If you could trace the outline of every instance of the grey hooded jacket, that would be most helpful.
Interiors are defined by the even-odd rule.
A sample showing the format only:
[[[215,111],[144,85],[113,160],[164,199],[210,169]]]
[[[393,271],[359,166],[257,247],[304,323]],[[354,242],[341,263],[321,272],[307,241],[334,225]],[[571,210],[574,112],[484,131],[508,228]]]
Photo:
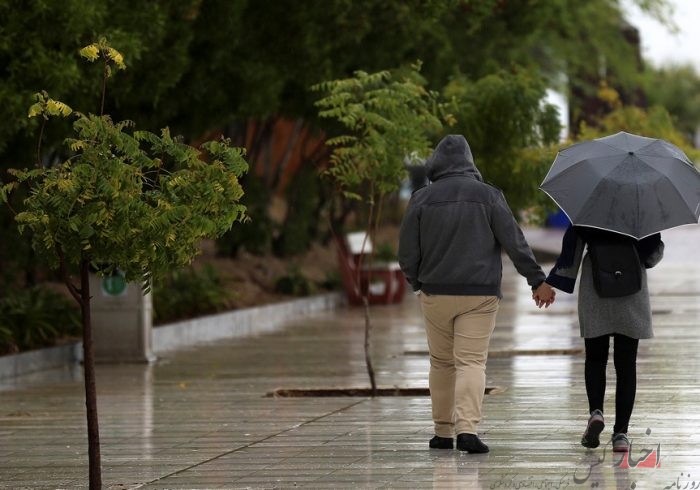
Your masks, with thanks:
[[[438,145],[426,163],[428,176],[432,183],[414,192],[409,203],[401,226],[398,256],[401,268],[415,291],[420,290],[429,294],[454,295],[495,295],[501,297],[500,287],[502,274],[501,249],[505,249],[519,273],[525,277],[531,287],[536,288],[545,280],[545,275],[535,259],[500,190],[485,183],[476,167],[467,141],[462,135],[448,135]]]

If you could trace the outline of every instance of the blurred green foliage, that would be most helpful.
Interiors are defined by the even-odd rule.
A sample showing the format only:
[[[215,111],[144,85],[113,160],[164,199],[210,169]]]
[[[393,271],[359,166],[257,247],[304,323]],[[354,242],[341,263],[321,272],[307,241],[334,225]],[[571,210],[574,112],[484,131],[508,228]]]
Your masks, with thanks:
[[[681,148],[696,165],[700,164],[700,150],[692,146],[682,132],[677,129],[670,114],[664,107],[654,106],[646,110],[639,107],[619,106],[600,120],[597,126],[582,125],[578,140],[585,140],[600,137],[622,131],[643,135],[649,135],[655,138],[662,138]]]
[[[683,133],[674,125],[673,118],[665,108],[660,106],[653,106],[648,109],[621,105],[616,90],[605,87],[601,95],[610,105],[609,112],[601,118],[595,121],[595,125],[582,124],[575,139],[538,148],[532,148],[524,150],[518,163],[515,167],[518,172],[522,171],[535,173],[539,182],[543,180],[549,167],[556,157],[557,151],[578,142],[606,136],[622,131],[664,139],[681,148],[696,165],[700,165],[700,150],[693,147]],[[542,223],[547,213],[556,210],[556,206],[544,192],[538,191],[531,203],[530,214],[529,218],[533,221]]]
[[[321,284],[321,288],[328,290],[339,290],[343,287],[342,278],[338,270],[327,271],[325,278]]]
[[[298,266],[293,265],[289,269],[287,273],[276,280],[275,287],[275,291],[282,294],[297,296],[307,296],[313,294],[317,291],[317,288],[313,281],[306,277]]]
[[[620,29],[623,8],[620,0],[569,0],[534,2],[505,2],[497,0],[402,0],[354,2],[346,0],[257,2],[252,0],[161,0],[143,3],[132,0],[71,0],[63,2],[0,0],[0,66],[6,67],[0,80],[0,116],[6,123],[0,129],[0,163],[20,165],[30,156],[16,138],[34,141],[36,125],[25,117],[33,93],[42,89],[81,108],[97,108],[99,86],[94,75],[100,67],[80,65],[74,49],[99,33],[108,37],[129,62],[130,70],[108,94],[105,109],[117,119],[133,117],[149,131],[166,125],[190,138],[233,122],[277,113],[315,118],[314,95],[308,92],[309,85],[349,75],[356,70],[375,71],[421,59],[425,61],[423,72],[433,89],[440,89],[458,73],[474,80],[517,65],[554,81],[563,73],[572,78],[598,72],[599,66],[591,61],[603,57],[619,79],[632,84],[636,70],[634,54]],[[664,0],[635,0],[645,9],[662,18],[667,8]],[[47,148],[58,148],[64,130],[57,126],[46,135]]]
[[[199,270],[191,267],[171,272],[154,284],[153,293],[154,321],[159,324],[195,317],[201,315],[214,313],[227,307],[228,293],[222,282],[218,273],[211,265],[207,265]]]
[[[33,94],[42,88],[77,107],[95,111],[99,108],[99,67],[81,64],[74,50],[99,34],[107,36],[122,52],[131,68],[108,90],[104,108],[116,121],[131,117],[149,132],[167,125],[187,141],[198,141],[210,131],[221,130],[242,146],[246,121],[283,117],[303,119],[306,125],[338,135],[338,128],[319,119],[309,87],[325,80],[343,79],[359,69],[370,73],[422,59],[426,88],[444,93],[451,86],[480,84],[487,88],[526,86],[526,97],[489,97],[489,103],[502,110],[497,100],[514,102],[510,110],[520,122],[527,120],[537,82],[569,92],[572,85],[587,86],[598,77],[603,59],[610,84],[635,91],[640,83],[635,49],[625,38],[622,0],[570,0],[542,1],[462,0],[328,0],[259,2],[251,0],[68,0],[60,3],[41,0],[0,0],[0,180],[7,181],[4,169],[33,163],[39,122],[25,116]],[[532,131],[515,132],[521,125],[508,125],[509,134],[502,138],[500,125],[490,124],[486,130],[474,123],[488,114],[475,112],[489,104],[474,99],[474,88],[465,92],[458,119],[469,141],[483,148],[473,152],[488,179],[503,188],[514,208],[534,203],[531,171],[540,172],[533,149],[549,139],[551,115],[541,110],[541,143],[532,143]],[[242,227],[243,239],[227,235],[223,253],[230,253],[242,246],[259,253],[273,249],[283,254],[294,253],[305,240],[290,223],[303,218],[295,212],[281,228],[266,216],[271,192],[245,196],[252,220]],[[37,260],[29,250],[28,240],[0,241],[0,265],[26,271],[28,279]],[[44,132],[44,165],[55,164],[70,154],[62,142],[70,121],[53,121]],[[695,120],[693,104],[683,105],[680,89],[650,96],[651,101],[666,106],[686,134]],[[668,17],[668,0],[632,0],[660,20]],[[0,230],[14,235],[17,228],[8,209],[0,209]],[[11,204],[18,209],[26,195],[20,191],[11,196]],[[652,83],[652,87],[668,87],[679,74],[669,73],[665,83]]]
[[[700,75],[692,65],[684,65],[656,69],[652,67],[646,70],[644,89],[650,104],[663,107],[670,113],[677,128],[684,134],[687,139],[692,140],[700,127]]]
[[[380,262],[393,262],[397,261],[397,254],[394,247],[391,243],[386,242],[382,242],[377,244],[374,253],[375,259]]]
[[[542,102],[546,88],[544,80],[523,70],[513,72],[498,72],[473,81],[463,76],[454,78],[444,89],[444,96],[451,101],[450,108],[457,121],[453,130],[458,133],[468,135],[468,140],[477,165],[485,179],[503,190],[511,207],[515,210],[525,209],[537,199],[538,187],[552,162],[538,157],[538,150],[547,153],[547,148],[558,142],[561,128],[556,107]]]
[[[54,345],[58,339],[71,337],[77,337],[81,335],[80,313],[76,305],[64,296],[46,287],[37,286],[32,288],[7,291],[0,300],[0,355],[25,350]]]
[[[373,73],[358,71],[352,77],[324,82],[313,87],[323,95],[316,103],[319,109],[319,116],[340,125],[340,134],[326,141],[333,151],[326,174],[336,183],[347,198],[359,200],[373,206],[386,194],[397,190],[405,174],[404,158],[409,155],[423,157],[429,155],[432,137],[436,137],[442,130],[442,119],[449,123],[452,119],[438,99],[438,94],[426,89],[427,82],[420,74],[420,63],[394,72],[384,71]],[[371,218],[368,226],[375,226]]]
[[[217,240],[218,251],[221,255],[234,257],[241,248],[251,253],[260,255],[270,253],[275,225],[268,215],[268,206],[270,202],[270,192],[261,179],[253,173],[249,173],[241,179],[241,184],[246,191],[240,202],[246,207],[246,219],[234,230],[230,230]]]
[[[219,236],[244,217],[245,208],[238,202],[244,193],[238,180],[248,169],[242,149],[231,147],[225,138],[201,144],[202,151],[185,144],[165,127],[159,134],[133,130],[135,124],[129,120],[114,122],[109,115],[76,112],[72,135],[64,141],[72,155],[60,164],[47,168],[40,164],[42,132],[50,116],[70,117],[72,109],[43,92],[36,95],[36,103],[29,108],[29,116],[42,120],[35,169],[9,170],[16,180],[0,187],[0,201],[7,202],[9,193],[25,184],[32,190],[15,216],[20,232],[30,232],[33,250],[48,261],[52,268],[61,270],[70,291],[79,303],[77,288],[68,280],[68,273],[78,267],[85,276],[89,264],[109,264],[109,268],[119,268],[129,281],[143,281],[146,288],[153,276],[191,263],[203,238]],[[102,94],[112,71],[125,68],[122,55],[102,38],[80,50],[81,56],[91,61],[99,61],[103,71]]]
[[[317,234],[319,226],[317,212],[320,200],[319,191],[320,183],[318,174],[313,168],[304,167],[296,175],[286,191],[287,213],[285,220],[280,229],[279,236],[274,245],[276,254],[283,257],[287,257],[300,254],[306,251]]]

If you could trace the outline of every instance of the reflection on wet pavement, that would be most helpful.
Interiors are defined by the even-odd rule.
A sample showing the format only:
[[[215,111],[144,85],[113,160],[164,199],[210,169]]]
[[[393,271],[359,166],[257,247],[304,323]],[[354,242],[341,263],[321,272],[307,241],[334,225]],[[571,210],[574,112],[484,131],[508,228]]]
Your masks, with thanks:
[[[295,487],[416,488],[657,488],[700,485],[700,385],[699,376],[700,264],[694,256],[700,233],[688,228],[666,233],[667,259],[649,274],[656,338],[640,344],[637,402],[630,429],[634,449],[627,463],[603,447],[589,452],[577,444],[587,418],[581,354],[495,356],[488,361],[487,385],[506,388],[504,392],[485,397],[485,416],[480,430],[493,451],[485,456],[426,449],[432,430],[428,397],[335,398],[267,398],[263,395],[277,388],[366,387],[362,345],[362,310],[348,309],[306,317],[278,332],[163,354],[155,365],[98,366],[98,386],[105,487],[118,488],[248,488]],[[0,386],[0,488],[73,488],[87,485],[84,409],[80,367],[73,367],[26,376]],[[527,285],[507,263],[504,272],[504,296],[491,350],[580,349],[575,297],[559,292],[557,303],[546,312],[533,306]],[[418,302],[410,295],[401,307],[375,307],[374,359],[380,386],[427,387],[428,358],[408,353],[427,350]],[[610,362],[607,406],[609,434],[614,413],[614,368]],[[661,468],[640,468],[643,454],[659,448]]]

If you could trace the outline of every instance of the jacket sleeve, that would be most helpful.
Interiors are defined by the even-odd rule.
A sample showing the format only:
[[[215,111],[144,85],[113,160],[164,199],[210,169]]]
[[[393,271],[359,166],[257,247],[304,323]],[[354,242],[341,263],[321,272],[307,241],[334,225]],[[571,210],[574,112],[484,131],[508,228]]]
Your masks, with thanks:
[[[645,268],[652,268],[658,264],[663,257],[665,245],[661,239],[661,235],[658,233],[642,239],[638,243],[638,248],[639,254]]]
[[[421,285],[418,280],[418,276],[421,259],[420,240],[420,207],[416,204],[414,199],[411,199],[408,206],[401,225],[400,231],[398,253],[399,264],[403,272],[415,292],[421,289]]]
[[[534,289],[544,282],[546,276],[536,261],[533,254],[502,193],[498,191],[491,207],[491,227],[495,237],[504,249],[520,274],[526,278],[529,285]]]
[[[568,293],[573,293],[576,281],[582,260],[585,247],[585,242],[576,232],[572,226],[569,226],[564,235],[562,243],[562,249],[559,257],[555,265],[550,272],[547,278],[546,282],[556,288]]]

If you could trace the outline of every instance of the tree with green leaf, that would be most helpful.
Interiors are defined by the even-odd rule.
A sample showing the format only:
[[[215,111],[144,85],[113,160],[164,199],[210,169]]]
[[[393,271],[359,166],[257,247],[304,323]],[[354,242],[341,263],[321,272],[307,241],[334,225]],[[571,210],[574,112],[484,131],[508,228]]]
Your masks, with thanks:
[[[514,172],[530,171],[532,175],[521,177],[528,181],[534,177],[538,180],[538,187],[555,158],[558,151],[575,143],[611,135],[621,131],[667,140],[682,149],[696,165],[700,165],[700,150],[694,147],[685,134],[674,123],[673,117],[664,107],[656,105],[647,109],[623,105],[616,90],[603,86],[599,95],[608,106],[609,113],[597,119],[590,125],[582,122],[574,139],[550,145],[530,147],[519,152],[519,159],[514,168]],[[544,192],[538,192],[530,202],[532,216],[541,220],[546,214],[557,209],[551,200]]]
[[[695,164],[700,164],[700,150],[694,147],[685,134],[674,125],[673,118],[665,108],[660,106],[653,106],[648,109],[630,106],[619,105],[599,121],[596,126],[582,125],[577,140],[582,141],[605,136],[622,131],[665,140],[670,142],[682,149]]]
[[[547,87],[543,78],[525,70],[515,70],[510,72],[503,71],[487,75],[474,81],[462,76],[454,78],[443,90],[444,97],[449,101],[449,108],[456,118],[455,132],[462,134],[467,138],[479,168],[485,179],[503,190],[515,212],[530,206],[538,197],[538,187],[550,166],[547,162],[531,158],[536,152],[556,144],[559,140],[560,127],[557,108],[543,101]]]
[[[21,231],[30,234],[34,251],[60,272],[66,286],[81,309],[83,333],[84,365],[91,489],[101,488],[101,471],[90,304],[89,275],[92,269],[106,275],[119,270],[128,281],[139,281],[147,292],[155,279],[170,270],[190,264],[198,251],[201,239],[219,236],[244,217],[245,208],[239,201],[244,193],[238,179],[247,171],[242,149],[231,147],[227,139],[204,142],[203,152],[172,137],[167,127],[159,134],[135,130],[133,121],[114,122],[108,115],[72,112],[69,107],[40,92],[28,115],[46,120],[51,116],[74,116],[73,137],[66,139],[70,156],[57,166],[11,171],[16,179],[0,188],[0,198],[8,203],[8,193],[25,183],[31,190],[15,218]],[[123,56],[103,38],[79,51],[89,61],[103,61],[101,102],[105,95],[107,81],[115,69],[125,69]],[[77,284],[71,276],[76,272],[80,276]]]
[[[645,73],[644,86],[648,101],[651,106],[657,105],[665,108],[671,115],[677,128],[691,141],[700,129],[700,74],[693,65],[680,65],[661,68],[648,68]]]
[[[101,63],[81,64],[71,52],[76,41],[93,39],[95,32],[104,33],[129,60],[129,71],[120,76],[120,84],[111,86],[104,100],[105,110],[117,120],[134,117],[142,128],[153,132],[166,125],[189,141],[197,141],[212,131],[220,132],[248,150],[248,160],[260,174],[271,177],[261,181],[268,196],[282,196],[300,166],[286,165],[288,152],[273,152],[281,136],[273,130],[278,120],[292,121],[294,132],[286,135],[289,150],[302,145],[308,135],[323,137],[314,102],[316,95],[307,88],[322,81],[349,77],[356,69],[371,72],[421,59],[425,60],[422,71],[431,89],[440,91],[456,77],[475,83],[491,75],[524,71],[567,94],[572,89],[596,92],[599,71],[606,68],[611,86],[622,86],[633,93],[639,84],[635,48],[625,41],[623,0],[504,1],[500,0],[392,0],[353,2],[346,0],[261,2],[250,0],[161,0],[140,3],[133,0],[72,0],[64,2],[0,0],[0,90],[0,170],[34,159],[40,120],[26,118],[26,108],[37,90],[44,88],[57,99],[69,101],[77,107],[92,107],[99,95]],[[7,271],[12,265],[31,285],[37,261],[27,251],[23,240],[8,246],[0,242],[0,262]],[[48,166],[69,156],[62,142],[69,123],[54,121],[43,134],[43,163]],[[631,0],[647,12],[660,19],[668,18],[668,0]],[[303,166],[317,170],[326,167],[328,152],[323,144],[304,157]],[[263,218],[244,234],[255,243],[260,230],[272,235],[277,224]],[[12,233],[16,223],[6,210],[0,211],[0,228]],[[499,141],[499,127],[491,125],[485,140]],[[341,223],[349,208],[346,201],[334,220]],[[489,177],[510,194],[511,190],[500,178]],[[24,196],[15,192],[12,203],[17,206]],[[227,241],[241,242],[242,231]],[[324,186],[321,191],[322,198],[333,194]],[[334,205],[326,200],[324,211]],[[266,201],[258,207],[266,212]]]
[[[452,123],[451,117],[444,113],[437,94],[426,89],[426,81],[420,76],[420,63],[394,72],[384,71],[373,73],[357,71],[353,77],[325,82],[314,86],[314,90],[324,93],[324,97],[316,102],[320,116],[340,124],[339,134],[329,139],[326,143],[333,148],[330,165],[325,174],[334,181],[345,197],[363,202],[368,208],[366,231],[354,284],[357,293],[362,296],[365,312],[365,359],[373,396],[377,389],[370,351],[371,325],[368,291],[360,289],[360,275],[367,238],[372,239],[381,219],[382,204],[386,195],[397,190],[405,175],[404,159],[412,156],[425,157],[431,149],[431,139],[443,129],[440,116]]]

